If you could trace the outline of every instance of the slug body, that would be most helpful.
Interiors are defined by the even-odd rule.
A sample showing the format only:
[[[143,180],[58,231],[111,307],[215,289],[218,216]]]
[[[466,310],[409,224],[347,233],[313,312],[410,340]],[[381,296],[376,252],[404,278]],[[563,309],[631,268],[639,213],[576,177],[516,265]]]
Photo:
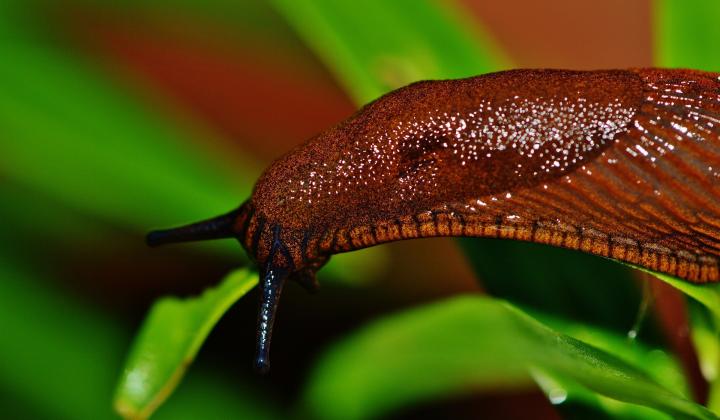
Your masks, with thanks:
[[[286,279],[294,279],[310,289],[316,288],[315,273],[331,255],[395,240],[440,236],[494,237],[539,242],[609,257],[696,282],[719,281],[720,237],[720,80],[718,74],[687,70],[634,69],[584,72],[555,70],[514,70],[459,80],[419,82],[395,91],[372,102],[349,119],[309,140],[272,164],[257,183],[252,197],[238,209],[218,218],[177,229],[150,233],[150,244],[235,236],[260,268],[262,296],[258,326],[258,368],[267,370],[269,343],[278,298]]]

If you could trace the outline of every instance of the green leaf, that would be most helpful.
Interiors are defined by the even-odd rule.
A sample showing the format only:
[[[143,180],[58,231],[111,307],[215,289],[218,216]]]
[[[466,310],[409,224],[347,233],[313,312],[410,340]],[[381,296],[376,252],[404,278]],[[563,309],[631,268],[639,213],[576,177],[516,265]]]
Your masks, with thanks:
[[[653,7],[655,24],[655,61],[659,66],[692,68],[720,72],[720,57],[717,52],[717,44],[720,39],[720,2],[714,1],[699,1],[689,2],[682,0],[656,0]]]
[[[0,87],[4,93],[0,99],[0,131],[4,139],[0,147],[0,170],[4,175],[68,203],[83,211],[144,229],[162,224],[183,222],[206,217],[226,211],[240,204],[250,191],[250,181],[258,171],[250,169],[238,174],[230,171],[230,162],[197,145],[205,143],[186,134],[188,128],[175,127],[128,94],[78,57],[69,53],[21,44],[0,47],[0,57],[7,57],[0,66]],[[253,166],[241,159],[235,162],[248,169]]]
[[[663,364],[663,359],[649,357],[652,352],[636,343],[625,350],[634,354],[633,364],[586,343],[548,328],[513,306],[490,298],[466,296],[412,310],[375,322],[337,345],[321,359],[308,388],[305,400],[314,414],[322,418],[345,418],[356,419],[373,417],[418,400],[487,389],[528,387],[529,369],[539,369],[553,372],[573,380],[590,390],[619,401],[646,406],[669,414],[702,418],[715,418],[706,409],[686,399],[680,392],[667,388],[652,378],[648,373]]]
[[[329,67],[360,106],[393,89],[421,79],[452,78],[466,77],[499,69],[505,61],[486,36],[475,27],[473,32],[464,20],[460,11],[445,3],[427,0],[416,1],[412,0],[392,1],[372,0],[363,2],[361,7],[354,3],[329,0],[296,1],[290,0],[273,0],[273,4],[305,41]]]
[[[146,418],[167,398],[177,385],[202,344],[213,327],[230,307],[256,285],[258,280],[256,274],[243,270],[238,270],[227,276],[219,286],[207,290],[200,296],[187,299],[170,297],[162,299],[155,303],[133,345],[117,388],[114,401],[116,411],[128,418]]]

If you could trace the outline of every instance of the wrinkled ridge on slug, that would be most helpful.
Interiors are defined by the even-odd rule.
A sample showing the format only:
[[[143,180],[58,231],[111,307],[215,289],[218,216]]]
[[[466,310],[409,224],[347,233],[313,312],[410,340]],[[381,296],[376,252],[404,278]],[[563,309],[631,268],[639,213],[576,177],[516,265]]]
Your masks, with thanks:
[[[294,279],[313,290],[315,273],[332,254],[402,239],[438,236],[489,237],[530,241],[577,250],[624,261],[695,282],[719,282],[720,236],[720,81],[717,74],[688,70],[637,69],[598,71],[516,70],[457,80],[419,82],[390,93],[369,104],[347,120],[313,138],[273,163],[256,184],[252,197],[241,208],[234,223],[226,223],[263,272],[261,313],[258,332],[258,365],[266,370],[272,320],[284,279]],[[217,230],[194,226],[195,230],[211,238]]]

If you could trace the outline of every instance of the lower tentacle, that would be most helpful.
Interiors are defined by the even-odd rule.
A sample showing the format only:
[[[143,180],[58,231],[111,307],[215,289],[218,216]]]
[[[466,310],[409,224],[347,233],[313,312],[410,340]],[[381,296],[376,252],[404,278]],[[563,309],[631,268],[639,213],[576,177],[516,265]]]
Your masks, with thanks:
[[[287,270],[275,267],[268,263],[268,265],[261,273],[261,281],[260,285],[261,293],[261,299],[258,317],[255,367],[259,372],[264,373],[269,370],[269,353],[274,323],[279,300],[285,282],[288,275]]]

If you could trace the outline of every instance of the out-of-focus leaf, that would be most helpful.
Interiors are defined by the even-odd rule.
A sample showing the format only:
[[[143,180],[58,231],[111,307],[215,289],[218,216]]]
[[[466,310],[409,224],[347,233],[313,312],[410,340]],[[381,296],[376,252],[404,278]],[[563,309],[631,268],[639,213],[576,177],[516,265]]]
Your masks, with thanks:
[[[417,80],[427,79],[467,77],[499,69],[505,61],[491,43],[476,27],[471,31],[459,12],[449,5],[429,0],[413,1],[409,0],[388,2],[380,0],[365,1],[360,9],[357,4],[327,0],[296,1],[288,0],[272,0],[277,9],[324,61],[353,96],[358,104],[363,104],[391,90]]]
[[[6,176],[20,181],[89,213],[144,229],[148,227],[203,218],[232,209],[248,196],[253,177],[258,171],[250,169],[233,176],[226,164],[214,162],[209,151],[196,146],[204,142],[190,140],[183,130],[167,122],[163,123],[161,118],[89,67],[80,57],[39,47],[20,44],[0,46],[0,57],[4,57],[0,70],[0,87],[4,94],[0,100],[0,133],[4,139],[0,146],[0,170]]]
[[[35,245],[29,242],[34,239],[44,238],[44,244],[50,239],[62,238],[68,244],[94,238],[102,237],[105,232],[97,221],[92,221],[77,212],[67,208],[57,201],[50,199],[44,195],[10,182],[0,182],[0,220],[4,221],[5,226],[0,232],[0,254],[6,251],[15,253],[21,246],[29,248]],[[28,257],[34,258],[38,255],[32,255],[28,252]],[[72,232],[72,238],[68,237],[68,232]],[[38,229],[41,220],[42,229]],[[17,261],[17,256],[12,257]]]
[[[519,362],[525,349],[514,345],[512,341],[517,330],[505,307],[494,302],[472,298],[459,298],[398,314],[376,321],[342,341],[321,358],[308,384],[306,400],[313,413],[323,418],[342,418],[353,419],[373,417],[411,402],[452,393],[486,388],[497,389],[533,386],[524,366]]]
[[[654,5],[655,23],[654,27],[655,51],[655,61],[659,66],[692,68],[713,71],[720,71],[720,58],[715,48],[720,40],[720,26],[717,22],[720,18],[720,2],[714,1],[700,1],[690,2],[679,0],[655,0]]]
[[[571,379],[593,391],[614,399],[653,408],[669,414],[705,418],[714,418],[705,408],[688,400],[676,390],[671,390],[654,380],[648,373],[664,360],[648,357],[650,351],[636,343],[630,351],[638,353],[639,364],[633,364],[567,335],[555,332],[509,304],[483,297],[461,297],[402,313],[374,323],[344,341],[322,358],[308,389],[306,400],[313,413],[324,418],[369,418],[417,400],[491,387],[496,390],[505,387],[527,386],[528,370],[533,367],[552,371]]]
[[[170,297],[162,299],[155,303],[134,343],[117,387],[114,402],[117,412],[128,418],[147,418],[170,395],[181,379],[202,344],[213,327],[231,306],[257,284],[257,275],[246,270],[240,270],[230,274],[218,287],[207,290],[198,297],[183,299]]]

